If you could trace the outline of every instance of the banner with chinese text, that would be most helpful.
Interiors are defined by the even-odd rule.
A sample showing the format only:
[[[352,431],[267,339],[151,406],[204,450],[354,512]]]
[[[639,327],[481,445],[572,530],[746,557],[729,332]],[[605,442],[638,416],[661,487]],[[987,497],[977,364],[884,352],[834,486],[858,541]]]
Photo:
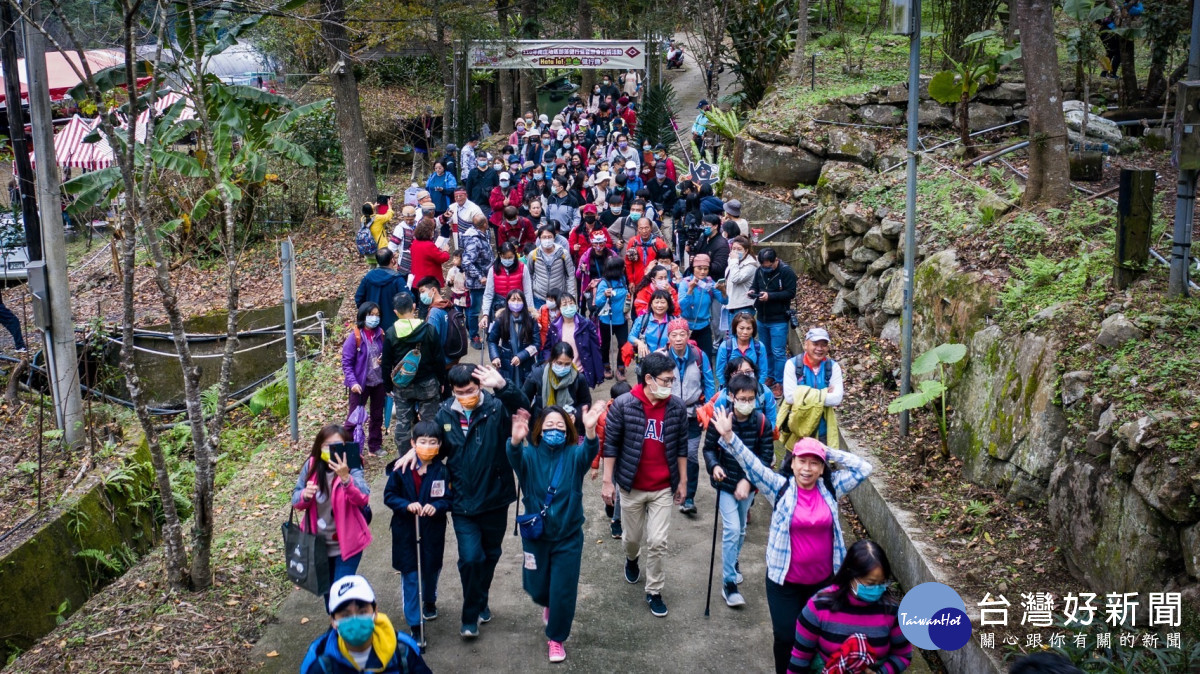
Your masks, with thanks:
[[[473,69],[540,69],[563,68],[601,69],[629,69],[644,70],[646,66],[646,44],[640,41],[618,40],[519,40],[510,42],[478,42],[470,44],[469,67]]]

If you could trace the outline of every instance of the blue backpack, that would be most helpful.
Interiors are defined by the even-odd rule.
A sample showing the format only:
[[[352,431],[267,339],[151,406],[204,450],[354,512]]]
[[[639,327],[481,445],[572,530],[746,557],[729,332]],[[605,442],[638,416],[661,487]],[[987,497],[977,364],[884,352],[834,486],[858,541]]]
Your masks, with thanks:
[[[365,256],[374,254],[377,250],[377,243],[373,235],[370,230],[370,223],[364,219],[356,235],[355,242],[359,254]]]

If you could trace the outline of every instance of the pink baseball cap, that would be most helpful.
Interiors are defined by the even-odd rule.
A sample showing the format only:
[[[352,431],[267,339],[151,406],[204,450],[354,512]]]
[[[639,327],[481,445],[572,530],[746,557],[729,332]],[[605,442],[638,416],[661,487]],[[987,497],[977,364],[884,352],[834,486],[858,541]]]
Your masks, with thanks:
[[[827,462],[825,447],[820,441],[814,438],[804,438],[795,443],[791,451],[793,456],[814,456],[818,458],[823,462]]]

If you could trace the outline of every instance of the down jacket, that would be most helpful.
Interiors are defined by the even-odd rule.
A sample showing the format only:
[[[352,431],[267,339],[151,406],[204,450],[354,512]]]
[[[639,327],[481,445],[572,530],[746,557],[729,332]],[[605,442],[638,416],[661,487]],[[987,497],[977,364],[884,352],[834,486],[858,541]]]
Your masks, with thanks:
[[[749,479],[745,472],[732,453],[724,451],[719,444],[719,436],[709,424],[706,429],[703,451],[705,465],[713,487],[719,491],[734,492],[740,479]],[[774,459],[773,424],[762,412],[755,410],[745,422],[733,417],[733,432],[763,465],[770,467]],[[719,482],[712,477],[713,471],[718,465],[726,472],[726,478]],[[732,413],[731,407],[727,399],[719,406]]]
[[[551,290],[567,291],[577,298],[573,263],[569,254],[564,248],[556,245],[552,251],[548,253],[539,246],[527,256],[525,264],[529,270],[534,298],[544,300]]]
[[[625,491],[631,490],[640,463],[647,422],[642,400],[631,392],[620,396],[609,405],[607,416],[603,453],[606,458],[616,458],[613,474],[613,482]],[[676,459],[687,456],[687,438],[688,416],[686,408],[680,399],[673,396],[666,401],[667,407],[663,423],[664,440],[672,490],[678,489],[680,477]],[[640,391],[640,384],[634,391]]]

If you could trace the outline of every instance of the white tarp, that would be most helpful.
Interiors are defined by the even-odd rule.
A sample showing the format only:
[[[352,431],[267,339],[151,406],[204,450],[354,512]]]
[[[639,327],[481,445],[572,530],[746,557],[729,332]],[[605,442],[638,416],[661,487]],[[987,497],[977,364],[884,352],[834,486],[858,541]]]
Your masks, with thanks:
[[[473,69],[541,69],[562,68],[642,70],[646,69],[646,42],[633,40],[518,40],[509,42],[475,42],[470,45],[469,58],[469,67]]]

